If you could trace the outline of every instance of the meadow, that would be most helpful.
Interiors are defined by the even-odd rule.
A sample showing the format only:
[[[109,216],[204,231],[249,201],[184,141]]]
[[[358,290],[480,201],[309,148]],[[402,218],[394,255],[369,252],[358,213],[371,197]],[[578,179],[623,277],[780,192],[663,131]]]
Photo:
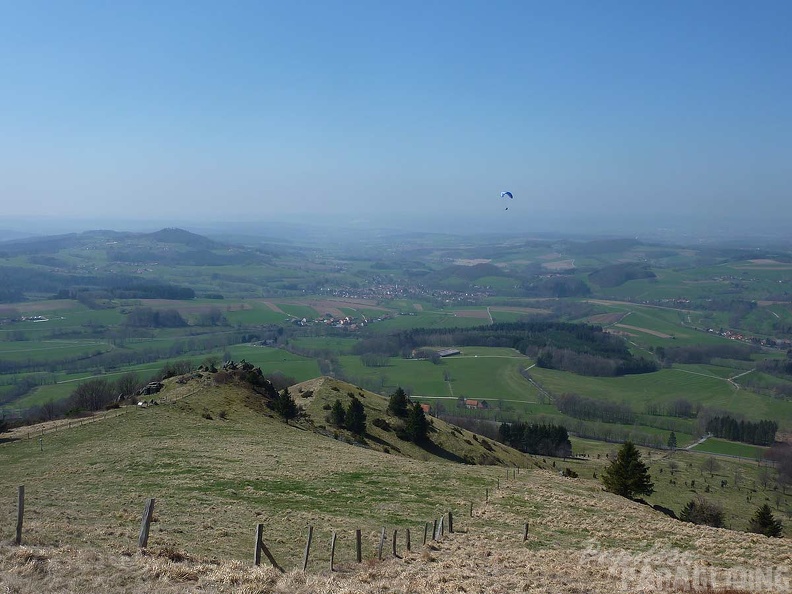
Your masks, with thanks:
[[[599,474],[618,445],[575,440],[575,449],[588,456],[566,460],[534,457],[523,468],[461,465],[435,458],[414,459],[367,449],[259,414],[243,394],[230,384],[203,389],[193,382],[170,384],[163,395],[171,404],[125,410],[97,422],[0,445],[0,493],[7,493],[0,508],[0,529],[10,537],[15,521],[16,486],[25,484],[26,508],[22,548],[0,544],[0,583],[21,591],[96,590],[102,578],[106,592],[143,592],[155,582],[159,591],[329,592],[348,587],[357,591],[513,591],[528,583],[552,591],[571,588],[601,593],[633,590],[605,559],[620,555],[621,563],[650,550],[693,554],[696,562],[724,570],[736,563],[759,567],[782,565],[792,552],[787,541],[681,523],[647,507],[604,492],[594,474]],[[706,454],[643,451],[657,491],[648,500],[676,511],[698,493],[725,506],[728,525],[740,531],[757,505],[764,501],[788,510],[789,498],[775,502],[776,490],[762,488],[756,464],[726,460],[711,474],[703,470]],[[263,524],[264,541],[287,574],[252,567],[251,545],[256,524]],[[155,498],[154,518],[145,556],[135,552],[142,510],[149,497]],[[452,511],[455,533],[421,544],[425,526]],[[314,529],[308,573],[300,571],[308,525]],[[362,530],[364,564],[355,564],[354,530]],[[334,575],[329,573],[329,543],[332,532],[338,534]],[[46,563],[53,571],[25,571],[26,563]],[[113,567],[113,580],[98,576],[95,566]],[[386,529],[384,560],[378,561],[379,536]],[[389,553],[393,531],[398,530],[397,559]],[[566,466],[580,474],[575,480],[558,475]],[[406,551],[405,530],[412,531],[412,552]]]

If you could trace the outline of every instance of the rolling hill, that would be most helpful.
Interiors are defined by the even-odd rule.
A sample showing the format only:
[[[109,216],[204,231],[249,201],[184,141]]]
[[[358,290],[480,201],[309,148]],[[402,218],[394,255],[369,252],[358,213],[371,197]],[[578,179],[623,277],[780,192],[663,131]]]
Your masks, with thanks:
[[[214,376],[203,373],[169,380],[154,405],[110,410],[94,422],[68,427],[0,444],[0,492],[5,503],[0,508],[0,586],[9,592],[299,592],[591,592],[680,591],[708,583],[715,592],[772,591],[792,558],[790,541],[681,523],[645,506],[603,492],[598,481],[562,477],[545,462],[497,447],[492,453],[469,433],[435,421],[434,441],[457,456],[495,454],[502,465],[459,464],[371,429],[365,444],[323,428],[326,403],[352,392],[365,402],[370,421],[385,414],[386,399],[329,378],[319,378],[290,388],[307,412],[304,418],[287,425],[270,411],[260,394],[235,381],[217,382]],[[251,564],[255,525],[262,523],[264,542],[286,572]],[[157,499],[148,548],[140,553],[136,546],[141,514],[147,498]],[[11,546],[16,516],[14,501],[18,484],[27,487],[22,547]],[[422,543],[425,525],[453,513],[455,533]],[[307,573],[301,563],[308,525],[315,529]],[[354,530],[361,529],[364,564],[354,562]],[[337,534],[336,572],[329,572],[330,533]],[[380,561],[378,548],[383,527],[388,538]],[[406,530],[412,534],[412,551],[406,551]],[[396,532],[397,557],[392,556],[391,537]]]

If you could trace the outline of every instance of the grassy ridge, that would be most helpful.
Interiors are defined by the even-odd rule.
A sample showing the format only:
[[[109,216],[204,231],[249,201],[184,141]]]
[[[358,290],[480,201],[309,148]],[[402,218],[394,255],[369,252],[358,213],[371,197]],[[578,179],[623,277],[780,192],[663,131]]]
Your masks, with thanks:
[[[247,558],[254,524],[263,521],[268,543],[278,558],[298,558],[302,531],[306,523],[349,530],[359,527],[372,534],[382,522],[415,529],[450,507],[466,509],[467,502],[481,499],[484,488],[495,484],[498,473],[490,467],[460,466],[426,454],[423,462],[365,449],[290,426],[266,415],[246,391],[232,385],[200,387],[193,382],[182,386],[171,384],[163,395],[180,398],[175,404],[125,411],[122,415],[78,428],[45,435],[41,447],[36,439],[0,444],[1,491],[11,493],[17,484],[25,484],[31,522],[25,525],[28,543],[49,543],[55,534],[63,542],[80,542],[93,546],[111,546],[120,538],[131,543],[139,526],[139,512],[146,497],[156,497],[159,521],[153,525],[153,539],[195,552],[227,558]],[[0,507],[0,525],[12,526],[13,506]]]

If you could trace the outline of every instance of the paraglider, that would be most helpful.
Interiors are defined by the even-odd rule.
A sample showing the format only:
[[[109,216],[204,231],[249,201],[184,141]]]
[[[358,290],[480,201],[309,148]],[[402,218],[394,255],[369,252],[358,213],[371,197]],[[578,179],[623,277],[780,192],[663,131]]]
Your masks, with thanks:
[[[504,198],[508,197],[509,199],[513,199],[513,196],[511,192],[509,191],[503,191],[500,193],[500,197],[503,198]],[[506,206],[506,210],[508,210],[508,206]]]

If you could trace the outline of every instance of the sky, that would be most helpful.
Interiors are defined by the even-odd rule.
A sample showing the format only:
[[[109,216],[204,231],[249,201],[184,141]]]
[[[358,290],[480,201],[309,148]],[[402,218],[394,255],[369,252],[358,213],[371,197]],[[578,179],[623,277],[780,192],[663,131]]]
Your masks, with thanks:
[[[537,230],[570,224],[631,229],[687,223],[711,228],[729,224],[788,228],[792,220],[792,35],[792,3],[785,1],[509,1],[365,0],[304,2],[165,0],[150,2],[0,0],[0,228],[15,219],[149,221],[341,221],[451,227],[466,220],[483,229]],[[504,189],[515,196],[506,206],[499,196]]]

